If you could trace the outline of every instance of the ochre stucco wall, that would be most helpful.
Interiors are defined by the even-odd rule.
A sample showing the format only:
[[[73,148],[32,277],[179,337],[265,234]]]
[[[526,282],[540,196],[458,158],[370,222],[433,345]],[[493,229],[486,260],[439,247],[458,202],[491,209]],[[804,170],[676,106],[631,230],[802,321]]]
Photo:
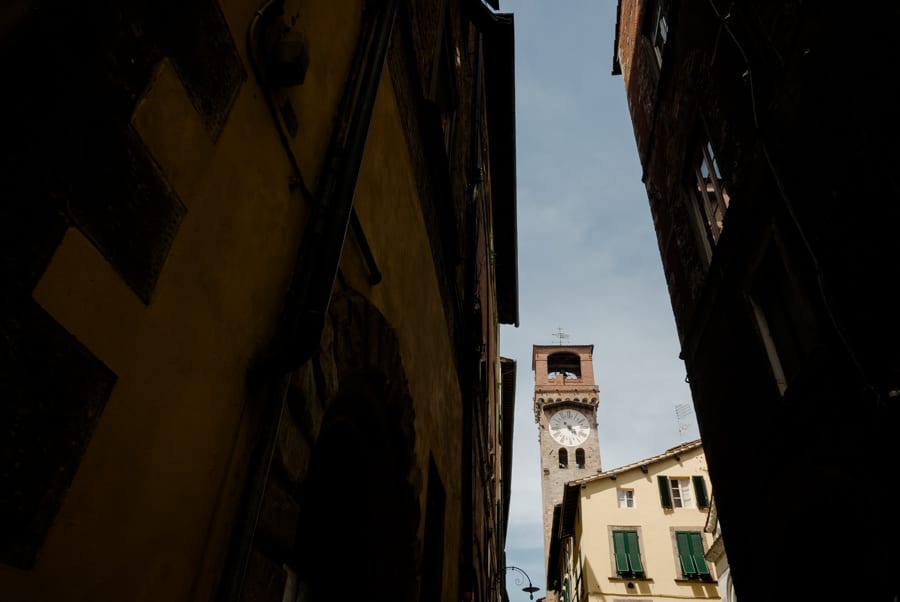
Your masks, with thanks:
[[[249,360],[270,341],[303,230],[306,202],[288,186],[292,173],[247,60],[244,37],[257,2],[223,1],[222,8],[248,73],[218,141],[211,140],[170,61],[160,62],[150,88],[135,110],[131,123],[187,209],[148,306],[135,296],[81,231],[70,228],[33,293],[35,300],[116,373],[118,379],[32,570],[24,571],[0,564],[0,589],[3,601],[84,600],[207,600],[215,593],[240,494],[260,400],[249,398],[244,379]],[[383,75],[357,192],[357,212],[384,277],[381,284],[370,288],[352,233],[348,237],[342,271],[349,284],[370,298],[397,331],[401,355],[415,405],[417,460],[423,475],[433,454],[447,492],[444,586],[455,591],[460,527],[460,392],[432,257],[388,70]],[[286,7],[310,41],[311,65],[304,85],[289,92],[300,124],[294,147],[310,188],[315,188],[360,22],[360,2],[339,2]]]
[[[590,482],[581,491],[579,514],[576,530],[576,551],[580,544],[590,600],[602,600],[609,596],[640,595],[641,599],[653,600],[686,599],[719,597],[715,583],[675,581],[681,577],[672,533],[674,529],[701,532],[706,547],[711,543],[710,535],[703,532],[708,510],[697,508],[693,490],[694,507],[666,510],[661,507],[657,475],[689,479],[694,476],[703,476],[710,487],[705,459],[701,447],[680,454],[680,460],[670,458],[649,465],[648,473],[644,473],[637,467],[619,474],[616,480],[605,478]],[[615,576],[609,526],[638,528],[641,555],[648,581],[620,579]],[[618,508],[617,491],[624,488],[634,490],[635,507],[631,508]],[[635,584],[634,590],[626,588],[629,580]]]
[[[433,455],[447,494],[445,522],[444,583],[449,599],[456,586],[457,553],[461,526],[460,504],[461,454],[459,444],[462,426],[462,403],[456,369],[428,240],[388,69],[383,74],[356,195],[357,212],[384,278],[383,283],[370,288],[364,283],[367,276],[359,251],[351,237],[348,241],[342,268],[352,286],[364,292],[398,332],[401,355],[414,403],[417,457],[425,475],[430,451]],[[423,496],[422,517],[425,510]]]

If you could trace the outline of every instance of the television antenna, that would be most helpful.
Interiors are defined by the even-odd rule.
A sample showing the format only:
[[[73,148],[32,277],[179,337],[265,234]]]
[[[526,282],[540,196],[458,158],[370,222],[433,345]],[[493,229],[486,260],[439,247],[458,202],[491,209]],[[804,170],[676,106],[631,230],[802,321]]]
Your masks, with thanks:
[[[557,345],[562,345],[564,341],[568,342],[570,338],[570,335],[562,330],[561,327],[557,327],[557,332],[552,335],[557,341]]]
[[[682,443],[684,442],[684,436],[690,426],[683,420],[694,413],[692,404],[686,403],[682,403],[680,404],[676,404],[675,409],[677,427]]]

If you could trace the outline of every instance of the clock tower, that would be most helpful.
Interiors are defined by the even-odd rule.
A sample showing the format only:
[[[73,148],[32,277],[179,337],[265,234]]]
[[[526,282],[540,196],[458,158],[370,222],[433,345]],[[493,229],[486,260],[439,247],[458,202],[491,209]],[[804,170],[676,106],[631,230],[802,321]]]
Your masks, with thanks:
[[[601,472],[601,464],[597,428],[598,387],[595,383],[592,362],[593,345],[534,345],[532,367],[535,374],[534,403],[535,420],[539,427],[539,441],[541,461],[545,569],[547,561],[554,509],[562,500],[564,483]]]

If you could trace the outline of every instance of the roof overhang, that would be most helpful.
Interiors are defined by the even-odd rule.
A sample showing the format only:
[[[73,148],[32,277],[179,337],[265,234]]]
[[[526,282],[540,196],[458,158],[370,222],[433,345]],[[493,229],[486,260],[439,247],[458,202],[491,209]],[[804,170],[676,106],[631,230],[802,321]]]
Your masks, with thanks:
[[[493,13],[483,4],[479,3],[483,10],[476,11],[475,21],[484,35],[484,79],[490,167],[491,201],[494,242],[496,284],[499,322],[519,326],[517,234],[515,85],[515,52],[514,19],[513,14]]]
[[[585,484],[605,479],[614,478],[618,475],[640,467],[646,473],[646,468],[652,465],[694,450],[702,447],[702,439],[697,439],[671,448],[664,453],[617,468],[590,476],[577,479],[567,483],[566,487]]]
[[[559,587],[559,560],[561,540],[558,534],[561,515],[561,505],[557,504],[554,508],[548,554],[546,572],[546,592],[558,591]]]
[[[576,483],[566,483],[564,490],[563,500],[561,504],[560,529],[559,536],[560,539],[574,536],[575,526],[575,521],[578,511],[578,507],[580,495],[581,485]]]
[[[622,2],[622,0],[617,1],[615,30],[614,35],[613,52],[612,75],[619,75],[622,73],[620,64],[618,58],[618,49],[621,25],[620,25]]]
[[[501,389],[502,427],[503,439],[501,443],[502,447],[502,475],[501,487],[503,512],[501,517],[502,525],[501,530],[505,541],[508,524],[509,509],[511,496],[511,483],[513,451],[514,418],[515,406],[516,376],[517,375],[516,362],[512,359],[501,357]]]

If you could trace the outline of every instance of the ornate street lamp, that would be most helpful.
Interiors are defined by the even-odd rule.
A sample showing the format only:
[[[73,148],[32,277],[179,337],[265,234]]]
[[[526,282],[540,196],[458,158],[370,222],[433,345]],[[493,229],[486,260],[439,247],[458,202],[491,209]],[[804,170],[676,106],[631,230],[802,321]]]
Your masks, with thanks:
[[[522,591],[529,593],[529,598],[533,601],[533,593],[539,591],[538,587],[533,586],[530,578],[524,570],[515,566],[507,566],[506,569],[511,570],[518,571],[524,578],[528,582],[528,586],[522,588]],[[516,576],[515,581],[515,585],[523,585],[524,582],[522,576]]]

